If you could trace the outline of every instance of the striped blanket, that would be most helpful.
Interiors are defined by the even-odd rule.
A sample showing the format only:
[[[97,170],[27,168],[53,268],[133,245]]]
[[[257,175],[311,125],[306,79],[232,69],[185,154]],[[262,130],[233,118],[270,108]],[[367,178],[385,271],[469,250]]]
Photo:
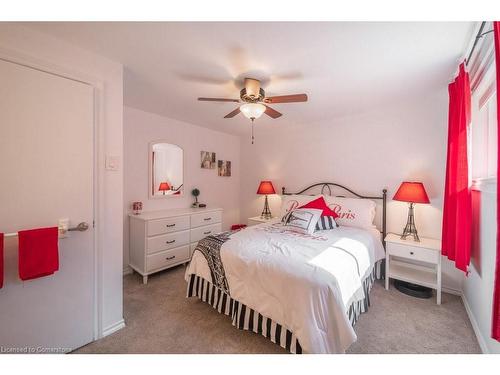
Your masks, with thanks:
[[[230,295],[229,290],[229,285],[225,275],[225,273],[220,254],[221,247],[230,237],[235,231],[226,231],[228,232],[223,232],[213,235],[208,236],[199,241],[193,253],[193,256],[196,251],[198,251],[204,255],[210,269],[213,284],[227,294]]]

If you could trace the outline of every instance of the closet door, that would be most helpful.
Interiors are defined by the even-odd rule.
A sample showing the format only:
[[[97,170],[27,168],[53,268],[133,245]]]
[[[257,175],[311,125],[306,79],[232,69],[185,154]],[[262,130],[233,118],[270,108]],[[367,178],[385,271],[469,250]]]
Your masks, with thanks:
[[[93,88],[86,84],[0,59],[0,232],[7,233],[25,229],[53,226],[57,226],[59,219],[68,218],[72,227],[81,222],[89,223],[87,231],[70,231],[68,237],[59,240],[59,271],[52,275],[23,282],[18,277],[18,241],[16,236],[4,239],[4,284],[0,292],[0,345],[4,352],[67,352],[91,342],[94,337],[95,314],[94,267],[94,233],[93,224],[94,208],[93,189],[94,98]]]

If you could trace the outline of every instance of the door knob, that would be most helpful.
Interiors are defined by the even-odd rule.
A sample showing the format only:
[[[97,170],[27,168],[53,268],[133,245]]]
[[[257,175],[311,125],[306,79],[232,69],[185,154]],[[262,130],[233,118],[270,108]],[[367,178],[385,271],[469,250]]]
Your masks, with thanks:
[[[81,222],[75,227],[69,228],[66,230],[71,231],[78,231],[82,232],[88,230],[89,226],[90,225],[86,222]]]

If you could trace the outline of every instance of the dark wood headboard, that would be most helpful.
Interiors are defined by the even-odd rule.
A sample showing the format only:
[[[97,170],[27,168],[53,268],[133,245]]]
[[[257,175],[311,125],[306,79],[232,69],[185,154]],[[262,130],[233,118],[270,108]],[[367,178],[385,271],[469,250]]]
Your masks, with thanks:
[[[340,188],[348,192],[358,198],[364,199],[377,200],[382,200],[382,231],[381,229],[382,237],[382,242],[385,249],[385,238],[387,234],[386,218],[387,202],[387,189],[382,189],[382,196],[366,196],[359,194],[348,188],[342,185],[335,183],[326,182],[322,182],[311,185],[300,191],[295,193],[286,192],[286,188],[282,186],[282,195],[288,195],[303,194],[312,189],[321,186],[321,194],[325,194],[325,190],[328,190],[328,195],[332,196],[332,191],[331,187],[335,187]]]

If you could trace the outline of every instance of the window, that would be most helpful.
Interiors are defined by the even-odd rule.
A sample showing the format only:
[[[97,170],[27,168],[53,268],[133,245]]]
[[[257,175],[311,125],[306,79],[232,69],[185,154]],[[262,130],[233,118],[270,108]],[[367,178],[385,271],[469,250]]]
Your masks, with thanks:
[[[497,115],[496,92],[491,92],[484,101],[473,97],[472,102],[471,146],[472,176],[473,179],[489,178],[496,177],[497,171]]]
[[[471,103],[470,148],[470,166],[472,179],[475,180],[497,177],[497,101],[493,39],[491,34],[487,34],[481,40],[481,44],[474,56],[469,64],[472,94]]]

